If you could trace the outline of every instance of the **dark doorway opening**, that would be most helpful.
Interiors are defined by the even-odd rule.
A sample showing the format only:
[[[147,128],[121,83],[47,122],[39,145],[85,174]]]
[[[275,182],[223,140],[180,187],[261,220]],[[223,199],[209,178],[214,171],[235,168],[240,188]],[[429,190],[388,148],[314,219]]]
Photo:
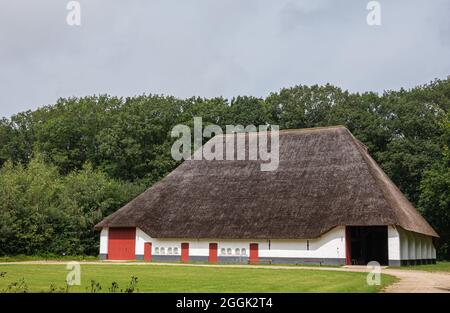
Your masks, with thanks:
[[[365,265],[371,261],[376,261],[383,265],[388,265],[388,233],[387,226],[347,226],[346,233],[347,249],[348,247],[347,258],[348,256],[347,264],[358,265]]]

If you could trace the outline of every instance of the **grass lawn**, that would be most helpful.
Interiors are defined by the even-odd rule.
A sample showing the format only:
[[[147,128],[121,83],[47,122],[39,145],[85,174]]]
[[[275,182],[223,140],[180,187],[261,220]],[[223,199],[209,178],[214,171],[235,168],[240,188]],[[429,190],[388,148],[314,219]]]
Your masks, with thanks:
[[[399,269],[412,270],[421,270],[433,272],[437,271],[450,272],[450,263],[449,261],[446,261],[442,262],[437,262],[437,264],[420,265],[410,266],[398,267]]]
[[[21,255],[17,255],[15,256],[4,256],[0,257],[0,262],[9,262],[32,261],[40,261],[44,260],[61,261],[83,261],[81,260],[90,261],[98,261],[98,257],[96,256],[69,256],[47,255],[43,256],[35,255],[37,256]]]
[[[109,292],[112,282],[116,282],[121,290],[128,286],[132,275],[138,277],[137,289],[141,292],[375,292],[379,291],[386,285],[396,281],[394,277],[382,274],[382,286],[368,286],[366,282],[366,274],[317,270],[287,269],[274,269],[199,267],[152,265],[106,265],[81,265],[81,285],[69,287],[69,292],[91,292],[91,280],[100,283],[102,288],[99,292]],[[0,266],[0,272],[6,273],[0,279],[0,291],[5,292],[10,284],[19,281],[23,278],[28,288],[28,292],[49,292],[52,284],[56,287],[57,291],[65,287],[65,279],[69,271],[62,265],[41,265],[9,264]]]

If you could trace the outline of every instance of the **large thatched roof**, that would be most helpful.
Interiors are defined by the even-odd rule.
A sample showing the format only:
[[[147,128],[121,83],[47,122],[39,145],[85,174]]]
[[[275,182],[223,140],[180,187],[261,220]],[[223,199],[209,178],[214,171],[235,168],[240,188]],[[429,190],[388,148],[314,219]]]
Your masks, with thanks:
[[[314,238],[339,225],[397,225],[407,230],[433,236],[437,234],[367,153],[366,148],[344,127],[335,127],[280,131],[279,167],[276,171],[266,172],[260,170],[260,161],[221,161],[193,160],[184,162],[166,177],[123,207],[100,222],[96,227],[138,227],[154,238],[218,238],[279,239]]]

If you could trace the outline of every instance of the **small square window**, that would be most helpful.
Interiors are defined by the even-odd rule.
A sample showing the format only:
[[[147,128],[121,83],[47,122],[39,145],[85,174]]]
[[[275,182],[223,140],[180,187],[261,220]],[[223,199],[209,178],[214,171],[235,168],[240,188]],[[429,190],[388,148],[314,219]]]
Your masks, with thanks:
[[[171,255],[172,253],[172,249],[170,246],[168,249],[168,254]]]
[[[162,247],[160,249],[160,254],[163,255],[165,254],[165,249],[166,248]]]
[[[241,249],[237,248],[235,250],[235,255],[240,255],[240,250]]]
[[[155,247],[155,254],[159,254],[160,253],[159,248],[160,247]]]
[[[227,249],[227,254],[230,255],[232,255],[232,249],[230,248]]]
[[[241,255],[246,255],[246,250],[247,249],[243,248],[241,250]]]
[[[173,250],[173,254],[177,255],[178,253],[178,249],[176,246]]]
[[[225,248],[221,248],[221,254],[224,255],[226,254],[226,249]]]

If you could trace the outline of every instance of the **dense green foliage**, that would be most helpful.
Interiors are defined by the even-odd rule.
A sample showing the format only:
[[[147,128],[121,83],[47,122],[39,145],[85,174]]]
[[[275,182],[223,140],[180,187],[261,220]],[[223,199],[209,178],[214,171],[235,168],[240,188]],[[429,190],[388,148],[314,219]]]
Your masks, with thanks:
[[[98,239],[93,230],[93,225],[106,215],[112,212],[132,197],[136,195],[141,188],[131,183],[117,181],[108,177],[100,171],[94,171],[90,165],[86,164],[82,169],[74,171],[65,176],[60,175],[54,165],[45,164],[38,154],[26,167],[19,164],[15,166],[10,162],[5,163],[0,172],[0,201],[1,205],[0,214],[0,254],[46,254],[50,253],[75,255],[80,254],[97,254]]]
[[[370,153],[405,194],[419,209],[441,235],[439,257],[450,259],[450,184],[449,161],[450,124],[449,120],[450,94],[450,77],[408,90],[388,91],[381,95],[374,93],[350,93],[332,85],[318,86],[299,86],[282,90],[265,98],[241,96],[229,100],[222,98],[199,98],[179,99],[167,96],[145,95],[128,98],[101,96],[61,99],[55,104],[0,120],[0,242],[0,254],[37,253],[96,253],[97,239],[91,227],[104,216],[119,208],[125,202],[172,170],[178,164],[170,157],[170,148],[174,139],[170,137],[170,130],[177,124],[192,125],[194,116],[202,116],[204,125],[213,123],[223,127],[228,124],[278,124],[281,129],[336,125],[344,125],[368,147]]]

